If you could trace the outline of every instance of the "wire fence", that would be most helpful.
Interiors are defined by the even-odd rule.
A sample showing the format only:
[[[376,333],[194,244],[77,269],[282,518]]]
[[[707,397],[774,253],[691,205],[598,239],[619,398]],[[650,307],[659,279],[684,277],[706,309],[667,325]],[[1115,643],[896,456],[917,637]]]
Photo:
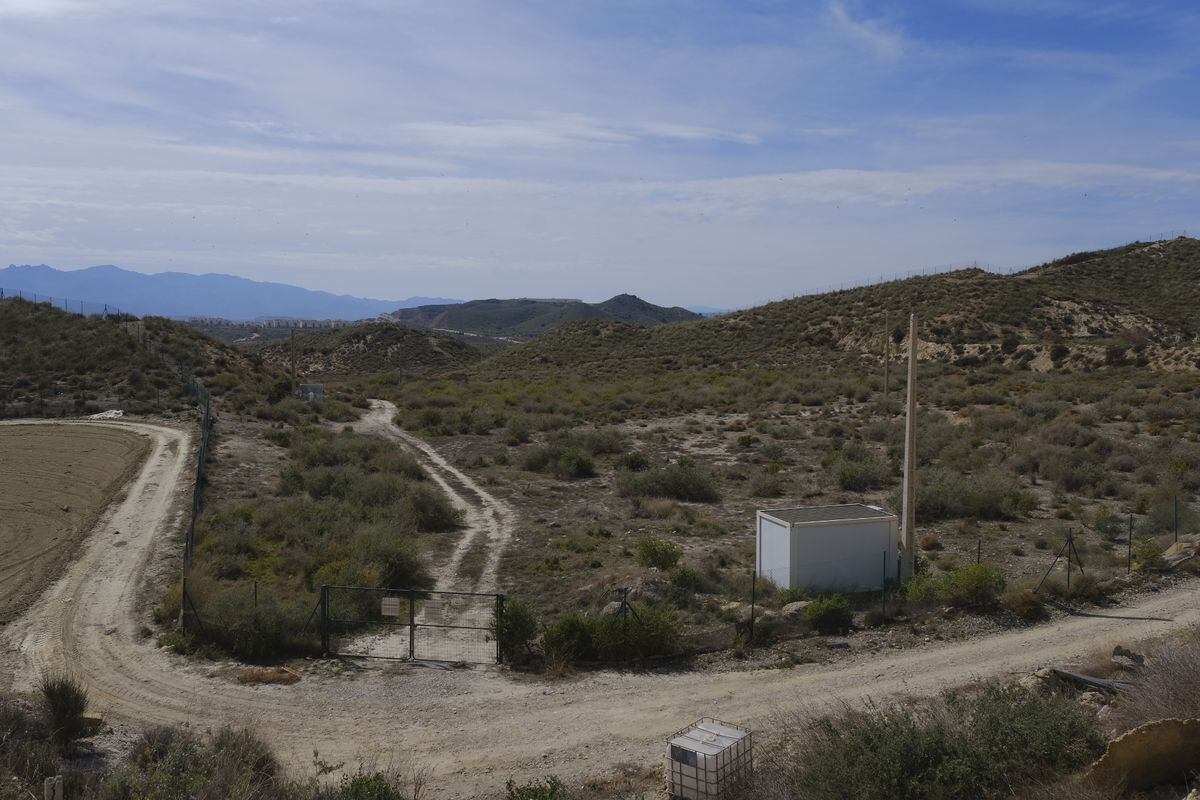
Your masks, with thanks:
[[[87,317],[94,316],[104,318],[119,317],[124,313],[119,306],[115,304],[71,298],[59,297],[42,293],[30,292],[20,289],[14,290],[0,287],[0,301],[18,299],[40,305],[47,305],[69,313]]]

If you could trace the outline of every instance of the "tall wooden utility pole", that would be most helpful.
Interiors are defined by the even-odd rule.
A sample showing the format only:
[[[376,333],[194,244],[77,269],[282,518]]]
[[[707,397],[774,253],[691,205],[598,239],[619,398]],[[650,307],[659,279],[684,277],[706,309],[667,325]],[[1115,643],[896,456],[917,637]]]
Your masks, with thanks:
[[[907,581],[913,576],[915,569],[915,493],[916,449],[916,372],[917,350],[917,325],[915,313],[910,316],[906,423],[902,505],[904,550],[901,573],[901,579]]]
[[[883,357],[884,361],[883,366],[883,396],[886,401],[889,397],[890,338],[890,318],[885,314],[885,323],[883,337]]]

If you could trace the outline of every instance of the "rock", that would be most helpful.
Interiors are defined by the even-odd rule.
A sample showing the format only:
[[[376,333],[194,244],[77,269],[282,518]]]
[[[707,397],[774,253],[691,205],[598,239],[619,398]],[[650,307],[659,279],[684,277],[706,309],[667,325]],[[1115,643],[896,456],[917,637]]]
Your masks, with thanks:
[[[600,615],[605,617],[616,616],[619,612],[622,605],[620,601],[611,601],[601,610]]]
[[[1114,649],[1111,658],[1112,663],[1124,670],[1129,671],[1133,671],[1145,665],[1145,657],[1142,655],[1120,645],[1117,645]]]
[[[1192,790],[1183,800],[1200,800],[1200,788]]]
[[[1171,782],[1181,782],[1190,774],[1200,768],[1200,720],[1163,719],[1145,724],[1111,741],[1105,753],[1089,770],[1088,777],[1097,784],[1110,786],[1123,785],[1128,791],[1140,791]]]
[[[649,605],[654,605],[662,602],[666,597],[668,590],[668,585],[665,579],[656,575],[640,578],[630,587],[628,596],[630,601],[644,602]]]
[[[849,649],[851,645],[848,640],[839,638],[826,638],[823,642],[825,648],[842,650],[843,649]]]
[[[1092,691],[1088,691],[1080,694],[1077,699],[1080,705],[1091,708],[1098,711],[1101,708],[1107,705],[1107,700],[1104,695],[1099,692]]]
[[[780,613],[785,620],[792,621],[800,621],[804,620],[805,609],[811,604],[811,601],[796,601],[783,606]]]

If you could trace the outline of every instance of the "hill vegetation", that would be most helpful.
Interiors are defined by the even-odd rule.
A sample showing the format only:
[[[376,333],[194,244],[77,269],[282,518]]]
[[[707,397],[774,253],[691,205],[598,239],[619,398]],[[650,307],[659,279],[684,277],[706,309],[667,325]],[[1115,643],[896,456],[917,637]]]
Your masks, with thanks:
[[[634,325],[656,326],[676,322],[699,319],[700,315],[679,307],[668,308],[654,305],[632,295],[622,294],[601,303],[592,304],[570,299],[491,299],[444,305],[429,305],[408,309],[400,309],[389,315],[396,321],[419,327],[432,328],[496,337],[523,339],[535,337],[565,323],[583,320],[608,320]]]
[[[191,404],[183,390],[182,369],[200,377],[215,395],[232,408],[247,409],[269,392],[268,385],[279,376],[242,352],[216,342],[182,324],[158,317],[137,318],[129,316],[87,317],[19,299],[0,301],[0,417],[81,415],[116,408],[135,413],[182,410]]]
[[[884,335],[892,339],[894,356],[907,335],[906,315],[916,313],[922,324],[922,355],[967,366],[1030,361],[1035,369],[1082,369],[1128,362],[1158,369],[1193,369],[1200,365],[1196,338],[1200,331],[1200,240],[1184,238],[1076,254],[1009,277],[972,269],[787,300],[710,319],[651,329],[605,321],[576,321],[489,360],[483,371],[488,374],[557,374],[573,372],[614,376],[685,368],[795,365],[821,363],[842,356],[882,357]]]
[[[400,376],[435,375],[463,369],[480,361],[481,355],[477,349],[456,337],[390,323],[368,323],[339,329],[311,331],[297,334],[293,340],[286,339],[253,348],[251,352],[262,358],[264,362],[285,370],[289,369],[294,355],[297,377],[367,375],[378,373],[395,373]]]

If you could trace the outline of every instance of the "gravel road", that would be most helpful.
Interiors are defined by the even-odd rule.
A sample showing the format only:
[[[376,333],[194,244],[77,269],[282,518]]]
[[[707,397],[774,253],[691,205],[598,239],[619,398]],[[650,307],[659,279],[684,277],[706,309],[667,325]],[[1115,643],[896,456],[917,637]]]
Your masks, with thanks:
[[[652,763],[661,758],[665,736],[703,714],[762,727],[777,709],[860,698],[929,693],[978,678],[1024,672],[1121,642],[1129,643],[1200,622],[1200,606],[1189,588],[1152,595],[1130,607],[964,642],[945,643],[825,665],[718,674],[682,671],[671,673],[601,672],[552,683],[511,676],[495,668],[456,669],[311,661],[301,667],[305,679],[291,686],[245,687],[231,680],[229,664],[199,663],[161,651],[141,635],[136,599],[148,562],[164,553],[186,505],[190,476],[187,433],[149,424],[105,423],[139,431],[154,442],[144,468],[129,486],[127,497],[100,520],[81,556],[33,609],[0,633],[6,645],[0,658],[15,689],[29,689],[43,668],[68,669],[88,684],[96,707],[116,724],[139,728],[156,723],[190,723],[203,729],[229,723],[250,725],[274,745],[286,762],[309,767],[315,749],[328,761],[370,760],[379,765],[420,765],[433,771],[434,797],[463,798],[495,794],[508,776],[521,779],[556,773],[566,778],[602,774],[621,761]]]

